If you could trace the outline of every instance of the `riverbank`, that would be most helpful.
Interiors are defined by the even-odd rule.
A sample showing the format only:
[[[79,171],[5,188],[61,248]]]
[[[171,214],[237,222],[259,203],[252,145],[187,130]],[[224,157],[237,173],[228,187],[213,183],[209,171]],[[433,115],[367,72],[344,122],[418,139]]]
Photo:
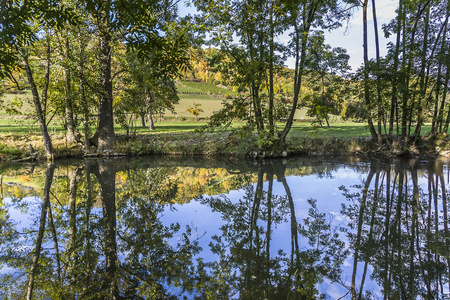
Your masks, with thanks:
[[[235,157],[241,158],[248,157],[270,157],[271,154],[255,147],[255,141],[235,136],[227,133],[175,133],[143,134],[127,136],[123,135],[117,135],[114,151],[107,153],[96,153],[94,149],[86,152],[81,144],[68,144],[63,135],[52,135],[56,159],[60,158],[94,156],[106,155],[111,156],[175,155],[180,156]],[[369,137],[295,137],[288,138],[286,152],[281,154],[286,156],[301,155],[345,155],[368,156],[420,156],[433,157],[450,155],[450,143],[444,135],[433,139],[427,138],[422,138],[414,144],[403,146],[397,143],[387,143],[381,147]],[[12,134],[3,135],[0,144],[0,161],[23,161],[35,159],[45,159],[41,136],[35,135],[23,135]]]

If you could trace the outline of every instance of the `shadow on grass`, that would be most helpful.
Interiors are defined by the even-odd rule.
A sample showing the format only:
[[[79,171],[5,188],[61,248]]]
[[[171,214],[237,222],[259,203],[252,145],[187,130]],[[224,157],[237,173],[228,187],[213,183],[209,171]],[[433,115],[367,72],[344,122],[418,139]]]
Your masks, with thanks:
[[[291,130],[290,135],[292,137],[307,136],[324,138],[329,137],[343,137],[341,138],[350,137],[370,137],[370,133],[368,125],[365,123],[334,123],[330,124],[330,127],[323,126],[314,128],[313,126],[308,123],[294,123]],[[421,134],[425,135],[430,132],[432,125],[426,124],[421,127]],[[411,133],[414,133],[415,126],[411,126]],[[394,128],[394,135],[398,135],[397,128]],[[386,135],[385,128],[383,127],[382,135]],[[388,130],[386,127],[386,131]]]
[[[330,127],[322,126],[324,127],[317,127],[315,128],[308,123],[303,124],[294,124],[290,133],[291,136],[300,136],[323,137],[353,137],[370,136],[369,128],[364,124],[331,124]]]
[[[206,123],[202,122],[198,122],[198,124],[178,122],[177,121],[175,125],[173,122],[167,123],[162,122],[155,125],[155,130],[150,131],[147,127],[137,127],[130,130],[130,132],[143,133],[163,133],[168,132],[166,133],[187,132],[192,132],[200,128]],[[122,134],[127,132],[122,128],[116,128],[116,133]]]
[[[19,125],[0,125],[0,134],[15,133],[19,133],[23,134],[24,133],[40,133],[39,128],[39,127],[34,128],[34,127]]]

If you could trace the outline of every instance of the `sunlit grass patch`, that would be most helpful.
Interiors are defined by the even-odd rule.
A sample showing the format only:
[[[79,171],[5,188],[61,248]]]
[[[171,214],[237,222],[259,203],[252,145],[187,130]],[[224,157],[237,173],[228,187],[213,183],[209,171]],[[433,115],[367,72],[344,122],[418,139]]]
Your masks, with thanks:
[[[180,99],[179,103],[175,105],[175,115],[167,111],[165,116],[170,116],[180,119],[178,118],[194,117],[186,110],[195,103],[199,104],[203,112],[200,113],[199,118],[208,118],[213,115],[214,112],[219,111],[223,107],[222,103],[223,99],[219,98],[214,98],[208,95],[179,95]]]
[[[200,93],[211,94],[227,96],[228,95],[237,95],[237,92],[218,86],[214,85],[215,84],[205,82],[189,81],[179,81],[177,85],[177,91],[182,94],[185,93],[189,93],[198,94]]]

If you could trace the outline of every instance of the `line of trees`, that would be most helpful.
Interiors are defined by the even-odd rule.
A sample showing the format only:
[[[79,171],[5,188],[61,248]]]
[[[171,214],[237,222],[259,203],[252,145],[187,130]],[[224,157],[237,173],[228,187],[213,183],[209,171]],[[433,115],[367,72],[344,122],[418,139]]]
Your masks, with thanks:
[[[178,100],[173,79],[189,68],[189,59],[198,54],[188,47],[206,43],[220,50],[209,52],[207,59],[208,68],[215,72],[215,80],[234,87],[240,96],[223,104],[225,108],[212,117],[209,127],[226,126],[236,119],[247,121],[240,134],[256,137],[256,147],[279,156],[286,147],[286,138],[292,126],[296,109],[309,102],[309,114],[317,119],[319,123],[328,122],[328,114],[340,109],[342,115],[352,113],[366,120],[372,136],[382,146],[415,142],[421,137],[423,122],[432,121],[431,135],[446,134],[450,121],[450,110],[447,103],[450,75],[448,20],[450,15],[450,1],[423,0],[411,2],[399,0],[396,18],[381,28],[385,36],[395,37],[388,47],[386,57],[381,57],[380,30],[377,20],[376,0],[300,0],[192,1],[199,13],[196,17],[179,18],[176,3],[172,1],[121,1],[105,0],[58,3],[2,0],[0,19],[1,66],[0,74],[20,86],[21,82],[14,77],[18,64],[25,73],[44,140],[47,155],[50,159],[54,152],[46,126],[56,113],[64,116],[69,141],[77,141],[77,116],[83,116],[86,150],[93,142],[99,152],[112,150],[114,142],[114,119],[126,127],[128,123],[124,108],[147,121],[152,129],[152,115],[173,107]],[[362,8],[363,44],[363,64],[352,78],[348,77],[348,56],[345,49],[325,45],[323,31],[336,29],[349,20],[354,10]],[[369,59],[369,19],[373,21],[375,59]],[[94,140],[89,130],[89,123],[97,109],[99,115]],[[287,72],[283,65],[289,56],[295,59],[294,70]],[[286,86],[277,85],[277,77],[293,77]],[[353,112],[346,110],[356,97],[360,105],[351,105]],[[279,42],[281,35],[290,37],[286,43]],[[313,84],[305,90],[306,77]],[[289,101],[279,96],[280,92],[289,96]]]
[[[384,58],[380,56],[379,36],[377,22],[375,1],[372,1],[372,6],[374,25],[376,58],[372,60],[368,59],[367,25],[368,1],[363,2],[364,28],[364,67],[363,72],[364,96],[368,114],[367,119],[373,137],[377,136],[380,144],[382,141],[382,135],[386,135],[391,142],[395,133],[399,137],[401,142],[405,143],[411,140],[415,142],[421,135],[421,130],[425,121],[432,121],[432,127],[431,134],[447,133],[450,119],[450,111],[446,101],[448,96],[450,72],[449,67],[449,48],[448,21],[450,14],[450,1],[417,1],[411,2],[399,0],[396,18],[382,28],[386,36],[394,36],[396,41],[389,44],[388,53]],[[376,120],[377,130],[373,124],[372,120]]]
[[[242,106],[246,108],[248,128],[257,130],[259,137],[265,139],[260,145],[268,144],[273,149],[274,145],[279,145],[278,150],[284,150],[286,143],[286,137],[292,125],[295,111],[301,104],[303,99],[310,97],[310,114],[316,116],[319,122],[329,122],[326,115],[340,104],[329,105],[335,102],[343,102],[355,96],[361,101],[362,110],[358,112],[367,123],[373,138],[377,140],[380,146],[387,145],[414,143],[421,137],[424,121],[432,122],[432,136],[447,132],[450,119],[450,111],[446,102],[449,86],[449,39],[448,35],[449,1],[399,1],[397,15],[391,22],[382,26],[385,37],[395,36],[395,42],[389,43],[386,57],[381,57],[380,40],[380,30],[377,20],[376,0],[351,1],[275,1],[265,0],[243,1],[200,1],[195,2],[203,17],[203,21],[211,37],[210,42],[228,54],[229,63],[224,73],[234,79],[233,85],[241,84],[249,91],[249,95],[234,103],[235,111],[229,106],[211,122],[211,126],[227,124],[229,117],[243,118]],[[356,71],[350,84],[343,77],[348,71],[348,56],[343,48],[333,49],[324,43],[322,30],[331,30],[339,27],[350,18],[353,9],[362,9],[363,45],[363,65]],[[274,102],[274,75],[283,71],[280,67],[288,56],[295,57],[295,64],[292,99],[287,115],[277,114]],[[308,73],[317,78],[313,95],[302,93],[302,85]],[[370,7],[372,12],[375,58],[369,60],[369,31]],[[336,84],[325,84],[325,75],[333,75],[341,81]],[[286,44],[276,43],[277,37],[289,33],[290,41]],[[275,122],[280,119],[287,119],[277,134]]]
[[[87,151],[93,144],[98,152],[112,151],[115,138],[114,129],[115,114],[112,106],[117,105],[115,94],[134,94],[144,98],[144,105],[139,104],[148,115],[155,110],[152,105],[156,94],[165,93],[173,78],[186,64],[187,26],[183,26],[177,15],[177,4],[173,1],[116,1],[112,0],[78,1],[66,1],[55,3],[48,1],[10,1],[6,0],[1,2],[0,25],[0,42],[1,46],[0,71],[2,78],[8,78],[20,89],[31,88],[35,116],[40,126],[47,158],[53,159],[54,151],[47,126],[54,116],[58,115],[64,118],[69,142],[74,142],[81,138],[76,128],[78,117],[82,116],[84,127],[84,144]],[[89,131],[93,115],[98,115],[95,134]],[[26,84],[22,83],[16,75],[20,72],[25,72]],[[146,68],[145,75],[136,65],[136,60],[140,60],[140,68]],[[147,78],[151,75],[151,80],[142,80],[143,76]],[[125,86],[132,77],[133,83]]]

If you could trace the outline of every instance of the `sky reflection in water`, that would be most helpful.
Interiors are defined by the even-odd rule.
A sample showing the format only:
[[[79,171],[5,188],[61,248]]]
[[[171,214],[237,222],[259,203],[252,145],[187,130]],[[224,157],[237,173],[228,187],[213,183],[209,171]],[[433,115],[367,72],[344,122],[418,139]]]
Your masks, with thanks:
[[[26,296],[60,299],[71,297],[86,299],[93,297],[142,299],[161,298],[187,298],[296,299],[302,296],[349,299],[360,296],[364,298],[433,299],[444,298],[449,292],[448,270],[450,266],[449,249],[447,186],[449,182],[447,161],[368,161],[300,158],[239,167],[220,162],[198,163],[143,160],[131,162],[117,161],[100,161],[36,168],[34,174],[26,174],[26,170],[3,169],[1,217],[1,249],[0,298],[22,299]],[[44,183],[51,185],[49,202],[45,202]],[[39,185],[33,190],[25,187]]]

